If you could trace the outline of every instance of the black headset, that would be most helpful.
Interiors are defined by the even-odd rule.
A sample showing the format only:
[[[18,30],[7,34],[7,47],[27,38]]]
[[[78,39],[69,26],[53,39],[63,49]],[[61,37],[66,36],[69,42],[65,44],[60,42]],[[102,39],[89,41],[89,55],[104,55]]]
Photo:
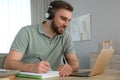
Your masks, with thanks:
[[[53,6],[49,6],[48,10],[45,14],[45,18],[49,20],[52,20],[54,16],[54,13],[52,11]]]

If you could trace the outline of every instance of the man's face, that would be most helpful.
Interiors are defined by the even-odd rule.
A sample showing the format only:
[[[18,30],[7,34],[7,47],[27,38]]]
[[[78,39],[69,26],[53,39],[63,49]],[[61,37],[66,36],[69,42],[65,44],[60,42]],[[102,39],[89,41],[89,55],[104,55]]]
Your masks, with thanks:
[[[65,9],[60,9],[56,12],[51,24],[51,27],[54,32],[59,35],[63,34],[66,28],[67,27],[72,16],[72,12],[69,11]]]

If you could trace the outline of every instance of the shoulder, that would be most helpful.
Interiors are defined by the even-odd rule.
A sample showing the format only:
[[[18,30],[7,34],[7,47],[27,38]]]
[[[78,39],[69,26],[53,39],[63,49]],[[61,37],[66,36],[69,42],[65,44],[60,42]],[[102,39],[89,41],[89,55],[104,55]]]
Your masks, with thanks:
[[[39,27],[43,25],[39,24],[35,24],[33,25],[27,25],[23,27],[22,27],[20,31],[27,32],[31,32],[29,33],[33,32],[37,32],[38,28],[41,28]]]
[[[42,25],[40,24],[36,24],[32,25],[27,25],[22,27],[21,29],[24,30],[22,29],[26,30],[37,29],[39,25],[40,26]]]
[[[69,30],[65,30],[65,31],[63,35],[64,38],[71,38],[71,36]]]

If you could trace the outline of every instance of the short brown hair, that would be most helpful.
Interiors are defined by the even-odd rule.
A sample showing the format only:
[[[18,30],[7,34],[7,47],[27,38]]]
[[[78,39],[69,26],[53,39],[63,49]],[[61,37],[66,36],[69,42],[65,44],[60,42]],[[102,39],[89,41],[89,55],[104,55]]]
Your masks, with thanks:
[[[73,6],[67,2],[63,1],[60,1],[56,0],[58,1],[53,1],[50,3],[50,7],[51,6],[53,11],[55,10],[62,9],[60,8],[66,9],[72,12],[73,12]]]

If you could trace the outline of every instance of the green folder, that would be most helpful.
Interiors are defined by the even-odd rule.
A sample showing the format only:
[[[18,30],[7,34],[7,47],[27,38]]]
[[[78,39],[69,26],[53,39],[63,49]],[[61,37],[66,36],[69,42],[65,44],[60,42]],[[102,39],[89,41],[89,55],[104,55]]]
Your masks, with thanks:
[[[37,79],[38,80],[42,80],[42,77],[37,75],[32,75],[20,74],[16,74],[16,77],[29,78]]]

